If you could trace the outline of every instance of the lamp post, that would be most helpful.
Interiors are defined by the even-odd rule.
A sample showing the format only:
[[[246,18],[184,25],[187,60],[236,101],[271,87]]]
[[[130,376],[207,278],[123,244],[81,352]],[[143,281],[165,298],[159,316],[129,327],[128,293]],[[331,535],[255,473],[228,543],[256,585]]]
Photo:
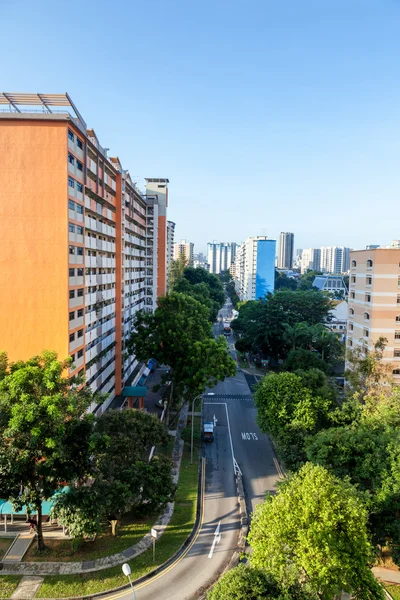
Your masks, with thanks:
[[[129,564],[125,563],[122,566],[122,570],[124,575],[128,577],[131,586],[133,597],[133,599],[136,600],[136,596],[132,581],[130,576],[131,574],[131,569]]]
[[[212,396],[216,395],[212,392],[205,394],[200,394],[196,397],[195,398],[192,403],[192,414],[191,435],[191,459],[190,464],[194,463],[193,462],[193,448],[194,428],[194,405],[197,399],[204,396]]]

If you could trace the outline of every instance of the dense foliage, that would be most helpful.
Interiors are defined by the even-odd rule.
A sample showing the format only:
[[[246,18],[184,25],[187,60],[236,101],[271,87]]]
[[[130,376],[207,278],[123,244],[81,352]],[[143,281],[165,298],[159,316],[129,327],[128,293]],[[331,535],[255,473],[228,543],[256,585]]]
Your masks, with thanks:
[[[368,512],[357,490],[346,479],[340,480],[321,467],[307,463],[298,473],[291,476],[281,484],[275,496],[269,496],[264,503],[257,507],[252,521],[249,538],[252,549],[251,565],[273,576],[281,586],[288,587],[301,581],[304,588],[323,600],[331,600],[343,590],[358,593],[364,598],[384,599],[383,594],[369,569],[373,554],[367,528]]]

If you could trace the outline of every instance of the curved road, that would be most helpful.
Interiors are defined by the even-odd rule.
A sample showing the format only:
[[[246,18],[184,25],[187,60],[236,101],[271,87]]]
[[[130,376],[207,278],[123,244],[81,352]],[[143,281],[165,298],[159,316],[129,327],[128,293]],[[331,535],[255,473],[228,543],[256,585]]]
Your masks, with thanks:
[[[255,422],[256,411],[244,374],[239,371],[236,376],[225,380],[211,390],[215,395],[204,399],[204,420],[215,420],[215,440],[204,448],[205,463],[204,476],[205,484],[204,489],[202,523],[198,534],[182,556],[163,572],[135,588],[137,600],[193,600],[202,596],[202,592],[218,578],[235,550],[240,526],[235,478],[235,468],[239,467],[243,475],[243,480],[250,510],[263,500],[267,491],[274,491],[278,473],[275,456],[268,437],[260,432]],[[119,598],[132,599],[131,590],[107,595],[108,600]],[[230,314],[231,307],[229,301],[219,313],[223,317]],[[223,332],[222,321],[214,325],[215,336]],[[231,355],[235,356],[232,339],[228,338]]]

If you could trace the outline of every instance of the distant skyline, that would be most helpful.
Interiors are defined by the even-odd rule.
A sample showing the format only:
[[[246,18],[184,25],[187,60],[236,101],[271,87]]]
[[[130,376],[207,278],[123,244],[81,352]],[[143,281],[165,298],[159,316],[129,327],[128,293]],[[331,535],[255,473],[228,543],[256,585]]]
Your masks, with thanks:
[[[369,244],[387,245],[400,236],[398,220],[400,141],[400,82],[397,71],[400,60],[400,2],[393,0],[336,0],[330,3],[319,0],[245,0],[116,0],[113,4],[100,0],[39,1],[1,0],[0,14],[3,25],[0,46],[2,50],[1,91],[28,92],[68,92],[90,128],[94,128],[102,145],[119,158],[143,190],[145,177],[169,177],[170,185],[169,219],[176,222],[176,239],[186,238],[194,242],[196,252],[205,251],[207,240],[242,241],[251,236],[266,235],[278,241],[281,230],[295,233],[295,248],[342,245],[360,249]]]

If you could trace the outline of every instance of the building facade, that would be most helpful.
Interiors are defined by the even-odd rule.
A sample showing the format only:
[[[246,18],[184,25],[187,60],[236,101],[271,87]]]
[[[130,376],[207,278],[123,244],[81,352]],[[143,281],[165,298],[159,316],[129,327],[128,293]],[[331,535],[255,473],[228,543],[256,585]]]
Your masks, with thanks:
[[[216,274],[229,270],[232,263],[234,263],[237,250],[237,246],[236,242],[224,243],[226,242],[217,242],[215,241],[207,244],[207,261],[210,266],[210,272]]]
[[[48,95],[30,94],[0,94],[0,105],[6,105],[9,111],[0,113],[0,183],[2,190],[0,229],[2,288],[0,296],[1,330],[10,361],[25,360],[47,348],[56,351],[61,359],[72,356],[71,374],[82,373],[92,389],[109,395],[102,407],[92,406],[91,410],[104,409],[121,390],[136,365],[135,356],[125,360],[124,346],[129,335],[134,314],[139,310],[154,310],[157,298],[166,292],[166,237],[167,179],[147,179],[147,195],[139,191],[117,158],[110,158],[93,129],[88,129],[84,120],[67,94]]]
[[[280,232],[278,253],[277,267],[280,269],[292,269],[293,265],[294,243],[294,234],[289,232]]]
[[[321,270],[327,273],[338,274],[349,272],[350,262],[350,248],[339,246],[321,247]]]
[[[167,223],[167,290],[168,292],[169,272],[171,263],[173,259],[173,254],[175,239],[175,223],[168,220]]]
[[[275,277],[275,264],[276,240],[271,240],[264,236],[251,237],[238,247],[236,254],[234,273],[235,288],[238,295],[241,300],[253,300],[264,298],[267,293],[274,291]]]
[[[179,242],[174,244],[174,251],[173,257],[175,261],[179,258],[184,258],[189,266],[193,266],[194,262],[194,243],[188,241],[183,239]]]
[[[395,381],[400,381],[400,249],[382,248],[367,250],[351,251],[350,258],[349,309],[347,332],[347,348],[355,348],[361,345],[371,348],[381,336],[386,338],[387,342],[383,360],[391,365]]]
[[[307,248],[302,250],[301,261],[301,273],[305,273],[310,270],[317,271],[321,271],[321,249]]]

